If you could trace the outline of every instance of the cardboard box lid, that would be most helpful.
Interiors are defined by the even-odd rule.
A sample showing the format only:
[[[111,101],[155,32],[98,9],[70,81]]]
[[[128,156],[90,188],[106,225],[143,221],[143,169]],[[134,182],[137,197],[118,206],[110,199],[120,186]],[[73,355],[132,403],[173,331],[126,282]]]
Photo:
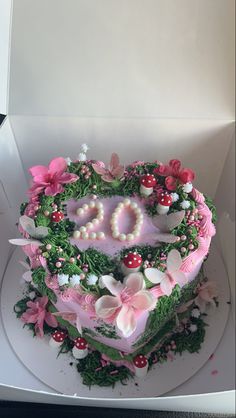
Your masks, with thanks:
[[[9,36],[6,22],[10,23],[10,0],[1,0],[3,11],[5,32],[4,45],[0,46],[3,52],[5,74],[2,78],[3,90],[8,96],[3,99],[2,107],[6,102],[8,114],[60,116],[128,117],[185,118],[207,118],[234,119],[234,0],[182,0],[178,1],[160,0],[101,0],[71,0],[67,2],[60,0],[30,0],[12,1],[12,24],[10,30],[11,39],[10,70],[7,78],[6,71],[9,52],[5,47]],[[9,88],[5,88],[8,80]]]

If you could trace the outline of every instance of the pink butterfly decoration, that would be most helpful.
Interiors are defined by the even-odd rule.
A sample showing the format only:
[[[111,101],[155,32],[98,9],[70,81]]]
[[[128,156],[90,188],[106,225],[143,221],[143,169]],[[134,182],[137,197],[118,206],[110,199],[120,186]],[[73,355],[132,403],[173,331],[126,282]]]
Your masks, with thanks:
[[[120,164],[119,158],[117,154],[114,152],[111,156],[111,159],[109,165],[107,169],[102,164],[97,162],[97,163],[92,164],[92,166],[94,170],[97,174],[101,175],[102,180],[106,182],[112,182],[117,179],[120,179],[124,174],[124,166]]]

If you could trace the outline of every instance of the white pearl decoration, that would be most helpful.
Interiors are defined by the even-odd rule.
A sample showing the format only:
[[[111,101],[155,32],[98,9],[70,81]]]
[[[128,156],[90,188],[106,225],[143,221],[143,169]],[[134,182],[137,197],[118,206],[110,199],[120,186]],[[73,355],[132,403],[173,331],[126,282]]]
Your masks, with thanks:
[[[136,238],[140,236],[141,229],[143,222],[144,218],[141,210],[136,202],[131,202],[131,200],[127,198],[126,197],[123,201],[119,203],[112,214],[110,224],[111,224],[112,236],[113,238],[118,239],[123,242],[126,241],[130,242],[132,241]],[[130,208],[134,213],[136,217],[136,221],[132,232],[127,234],[121,233],[120,233],[118,225],[118,218],[120,214],[125,208]]]
[[[103,203],[98,201],[98,202],[91,201],[89,204],[84,203],[81,207],[76,210],[77,215],[80,216],[84,215],[87,210],[96,208],[97,212],[97,216],[87,223],[79,228],[79,230],[75,230],[73,234],[73,238],[76,239],[90,240],[94,240],[99,239],[97,240],[105,239],[105,233],[101,231],[99,232],[95,232],[91,231],[94,226],[96,226],[101,222],[104,220],[104,208]]]

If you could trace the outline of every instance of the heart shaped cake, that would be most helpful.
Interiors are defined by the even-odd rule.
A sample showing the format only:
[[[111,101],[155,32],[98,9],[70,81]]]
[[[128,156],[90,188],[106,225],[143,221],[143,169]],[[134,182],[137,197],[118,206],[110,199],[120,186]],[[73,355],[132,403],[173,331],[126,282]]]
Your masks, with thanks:
[[[185,350],[192,352],[198,351],[204,338],[204,319],[207,303],[215,304],[217,296],[215,286],[204,277],[202,265],[208,254],[212,237],[215,233],[215,209],[211,201],[193,186],[195,175],[191,169],[182,167],[179,160],[172,160],[168,163],[136,161],[124,167],[116,154],[112,154],[109,166],[98,160],[88,160],[86,156],[87,146],[83,144],[81,153],[76,161],[59,157],[52,160],[48,166],[33,166],[29,171],[33,178],[29,194],[29,202],[22,204],[19,228],[23,238],[9,240],[16,245],[21,245],[26,257],[24,278],[26,283],[26,295],[15,306],[16,314],[32,331],[35,336],[48,338],[50,347],[58,347],[61,353],[67,352],[72,355],[85,384],[112,385],[117,381],[123,381],[134,374],[138,377],[143,377],[154,363],[166,361],[176,353],[181,353]]]

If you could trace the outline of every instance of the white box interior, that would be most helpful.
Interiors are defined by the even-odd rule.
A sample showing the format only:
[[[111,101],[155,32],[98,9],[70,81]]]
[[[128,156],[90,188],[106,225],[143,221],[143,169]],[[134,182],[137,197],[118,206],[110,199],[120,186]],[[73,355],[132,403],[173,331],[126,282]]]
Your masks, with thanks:
[[[114,0],[71,0],[65,3],[61,0],[10,1],[0,0],[1,14],[0,58],[3,62],[0,87],[3,94],[0,103],[0,112],[9,114],[0,129],[0,277],[2,278],[12,250],[7,239],[14,236],[19,204],[25,200],[28,179],[27,168],[37,163],[46,164],[54,156],[77,156],[81,142],[87,142],[91,149],[89,156],[107,161],[112,151],[117,151],[124,162],[138,159],[167,161],[171,158],[180,158],[186,166],[192,167],[197,173],[196,185],[199,189],[215,198],[219,216],[216,242],[224,258],[232,290],[232,302],[235,303],[234,238],[234,138],[234,0],[122,0],[118,3]],[[216,366],[220,371],[219,378],[213,379],[210,372],[212,364],[207,363],[192,379],[161,398],[155,399],[121,400],[105,401],[100,399],[88,400],[55,394],[28,371],[19,361],[10,346],[0,322],[1,352],[5,353],[0,358],[0,398],[6,399],[75,404],[141,408],[232,412],[234,381],[234,336],[235,322],[233,304],[231,314],[224,335],[215,353]]]

